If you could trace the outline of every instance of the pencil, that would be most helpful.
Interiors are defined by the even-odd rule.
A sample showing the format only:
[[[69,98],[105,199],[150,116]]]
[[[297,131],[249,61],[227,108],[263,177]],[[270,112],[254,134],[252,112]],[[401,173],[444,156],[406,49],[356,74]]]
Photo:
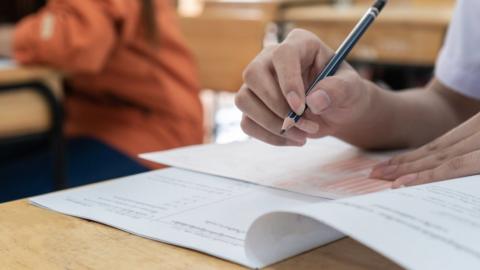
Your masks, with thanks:
[[[377,17],[386,4],[388,0],[376,0],[375,2],[367,11],[340,46],[321,72],[315,77],[314,81],[310,84],[305,93],[306,97],[320,81],[329,76],[333,76],[340,66],[358,41]],[[305,109],[302,114],[298,115],[291,110],[285,119],[282,126],[281,135],[296,124],[300,120],[304,112],[309,108],[305,105]]]

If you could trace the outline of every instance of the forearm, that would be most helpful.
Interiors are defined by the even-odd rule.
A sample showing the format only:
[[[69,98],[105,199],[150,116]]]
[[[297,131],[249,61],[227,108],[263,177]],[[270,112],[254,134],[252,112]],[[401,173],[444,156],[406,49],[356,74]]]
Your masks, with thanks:
[[[346,131],[339,134],[337,136],[351,143],[367,149],[385,149],[415,147],[423,144],[435,138],[456,126],[478,111],[479,107],[478,101],[464,97],[446,88],[437,81],[433,80],[427,87],[398,92],[386,91],[368,81],[370,105],[364,116]]]

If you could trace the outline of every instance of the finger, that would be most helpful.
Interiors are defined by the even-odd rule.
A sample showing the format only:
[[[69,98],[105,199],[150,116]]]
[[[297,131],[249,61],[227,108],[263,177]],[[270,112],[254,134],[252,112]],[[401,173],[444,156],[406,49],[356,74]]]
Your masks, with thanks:
[[[312,133],[308,132],[310,138],[317,138],[329,135],[333,135],[333,127],[328,123],[324,120],[322,116],[313,114],[310,110],[306,110],[302,117],[297,124],[303,122],[301,121],[307,120],[311,121],[317,124],[318,128],[317,132],[316,133]]]
[[[243,73],[243,79],[247,88],[248,88],[273,112],[280,118],[285,118],[287,115],[290,109],[284,97],[276,80],[272,62],[271,61],[273,48],[269,48],[263,50],[247,67]]]
[[[286,138],[272,133],[266,130],[255,122],[246,116],[242,118],[241,124],[242,130],[248,135],[255,138],[267,143],[278,146],[301,146],[305,144],[306,140],[302,142],[297,141]]]
[[[284,118],[288,116],[289,107],[278,86],[278,84],[272,77],[268,76],[264,76],[263,82],[255,85],[251,84],[254,89],[250,87],[249,88],[253,94],[254,94],[273,112],[280,118]],[[296,123],[297,128],[303,131],[308,133],[313,134],[317,133],[319,129],[319,125],[315,122],[310,120],[302,119]]]
[[[319,133],[320,129],[320,125],[317,123],[313,121],[305,119],[300,119],[296,124],[295,122],[295,127],[309,134],[310,135],[315,135]]]
[[[445,160],[441,161],[428,157],[427,158],[418,160],[411,162],[405,163],[398,165],[391,165],[380,167],[378,166],[373,168],[371,173],[369,177],[376,179],[390,180],[394,180],[402,176],[434,168],[442,164]]]
[[[390,180],[392,180],[407,174],[437,167],[448,160],[468,153],[480,149],[480,133],[477,132],[465,139],[460,141],[453,145],[444,149],[442,149],[430,155],[411,162],[377,167],[372,171],[371,176],[375,178],[380,178]]]
[[[274,69],[277,75],[278,82],[282,93],[288,103],[290,108],[297,114],[302,114],[305,108],[305,88],[302,77],[302,71],[298,49],[288,43],[284,43],[279,45],[275,51],[273,57],[273,63]]]
[[[394,181],[392,185],[393,188],[397,188],[403,186],[409,186],[428,183],[438,181],[459,177],[474,175],[480,173],[480,166],[478,166],[480,159],[480,150],[476,150],[478,151],[471,152],[462,156],[456,157],[447,161],[443,163],[439,166],[435,168],[419,172],[406,175],[403,176]]]
[[[345,67],[338,71],[336,75],[328,77],[319,82],[312,92],[307,97],[306,102],[311,112],[318,115],[324,114],[327,110],[331,111],[334,109],[347,109],[354,108],[355,102],[360,94],[362,94],[360,90],[355,88],[357,79],[355,74],[350,70]]]
[[[328,50],[315,35],[304,30],[295,29],[287,37],[273,52],[272,62],[276,73],[280,88],[290,107],[295,113],[299,114],[303,113],[305,106],[305,89],[303,71],[309,71],[317,55],[327,55]],[[328,56],[326,57],[328,61]]]
[[[313,33],[302,29],[293,29],[288,35],[285,39],[283,43],[290,43],[293,47],[298,48],[298,52],[300,57],[300,63],[303,71],[305,71],[314,76],[315,74],[320,72],[333,55],[335,53]]]
[[[241,89],[241,92],[238,93],[235,98],[235,103],[238,108],[250,119],[255,122],[264,129],[278,136],[282,136],[295,141],[299,142],[303,142],[306,137],[306,133],[296,128],[293,129],[289,132],[287,132],[282,135],[280,132],[283,123],[283,119],[282,119],[277,116],[272,112],[248,89]]]
[[[388,165],[397,164],[414,161],[422,158],[426,156],[431,155],[459,142],[460,141],[476,133],[480,124],[480,115],[476,115],[463,124],[455,128],[446,134],[423,146],[414,151],[392,158],[388,163]]]

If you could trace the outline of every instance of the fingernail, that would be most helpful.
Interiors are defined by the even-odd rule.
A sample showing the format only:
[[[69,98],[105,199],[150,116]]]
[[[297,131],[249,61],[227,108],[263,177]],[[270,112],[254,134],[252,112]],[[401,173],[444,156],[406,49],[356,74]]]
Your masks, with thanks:
[[[401,177],[396,180],[395,181],[392,185],[392,188],[398,188],[402,186],[408,186],[409,183],[413,182],[418,179],[418,174],[416,173],[412,173],[414,174],[409,174]]]
[[[305,109],[305,105],[297,93],[293,91],[290,91],[286,96],[287,101],[289,105],[294,112],[299,115],[303,113]]]
[[[307,120],[303,119],[300,119],[299,122],[296,123],[296,126],[303,131],[307,133],[314,134],[318,132],[320,128],[318,124],[312,121]]]
[[[319,114],[326,110],[331,104],[331,100],[329,96],[326,92],[321,90],[322,91],[317,91],[313,93],[307,97],[309,106],[309,108],[313,113],[318,114]]]

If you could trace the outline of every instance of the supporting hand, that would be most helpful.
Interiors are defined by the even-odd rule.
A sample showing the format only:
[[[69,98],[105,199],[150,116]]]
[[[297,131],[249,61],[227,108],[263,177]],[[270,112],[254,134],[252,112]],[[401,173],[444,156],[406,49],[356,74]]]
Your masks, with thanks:
[[[480,112],[467,121],[439,138],[413,151],[402,154],[376,166],[372,172],[371,177],[390,180],[394,180],[393,187],[409,186],[476,174],[480,174]]]

